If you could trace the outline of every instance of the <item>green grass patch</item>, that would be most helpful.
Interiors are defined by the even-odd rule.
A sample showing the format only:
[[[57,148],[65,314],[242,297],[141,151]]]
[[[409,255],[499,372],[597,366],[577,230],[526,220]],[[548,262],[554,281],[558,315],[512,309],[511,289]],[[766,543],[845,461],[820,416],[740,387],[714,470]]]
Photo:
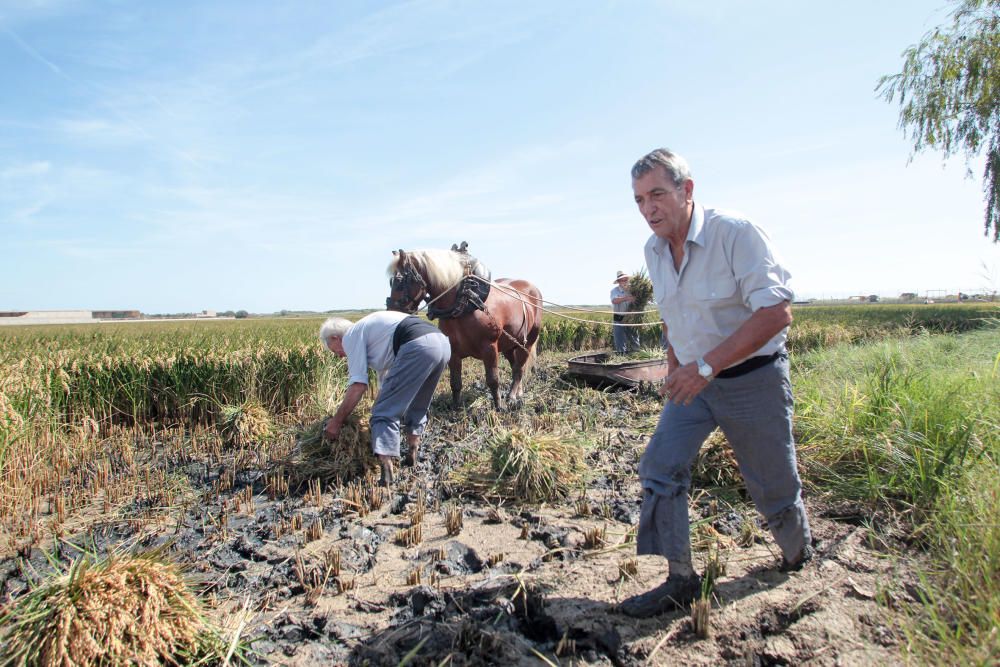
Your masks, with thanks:
[[[1000,647],[1000,508],[1000,327],[960,335],[940,336],[925,335],[852,347],[841,346],[796,357],[794,380],[798,405],[796,424],[804,481],[814,494],[865,503],[874,513],[890,514],[905,524],[915,546],[924,549],[928,559],[918,574],[922,581],[919,605],[904,611],[908,650],[921,662],[941,664],[994,664]]]

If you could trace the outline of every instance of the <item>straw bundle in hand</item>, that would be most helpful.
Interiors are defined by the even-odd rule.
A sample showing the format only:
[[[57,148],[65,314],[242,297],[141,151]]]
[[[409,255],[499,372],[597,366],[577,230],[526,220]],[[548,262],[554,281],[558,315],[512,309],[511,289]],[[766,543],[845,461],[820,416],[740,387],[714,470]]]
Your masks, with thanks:
[[[345,422],[336,440],[329,440],[324,433],[325,419],[317,421],[303,428],[297,435],[296,453],[286,465],[293,483],[300,483],[309,479],[318,479],[325,484],[334,481],[342,483],[376,473],[379,469],[378,461],[372,450],[368,411],[356,410]]]

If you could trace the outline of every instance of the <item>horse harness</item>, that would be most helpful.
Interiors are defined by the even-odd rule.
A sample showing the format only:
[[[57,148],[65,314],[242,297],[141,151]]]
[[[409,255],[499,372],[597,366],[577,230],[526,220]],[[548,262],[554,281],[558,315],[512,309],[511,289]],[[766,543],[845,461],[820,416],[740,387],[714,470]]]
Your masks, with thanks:
[[[432,304],[428,306],[427,317],[432,320],[437,318],[446,319],[458,318],[477,310],[481,310],[488,313],[485,304],[491,288],[491,274],[487,267],[477,259],[463,252],[462,261],[465,275],[455,288],[456,294],[453,304],[448,308],[438,308]]]
[[[488,310],[485,303],[490,292],[492,283],[490,270],[481,262],[467,253],[466,248],[467,243],[463,242],[462,247],[453,246],[452,250],[460,253],[465,275],[455,287],[456,297],[451,307],[446,309],[434,307],[433,302],[428,303],[427,315],[428,319],[454,319],[468,314],[481,309],[489,318],[497,330],[527,354],[531,353],[521,342],[505,330]],[[397,274],[392,281],[393,286],[405,293],[413,293],[410,289],[414,286],[420,289],[416,293],[420,295],[412,306],[412,310],[416,310],[416,304],[427,297],[428,283],[412,264],[408,263],[397,269]],[[390,296],[387,300],[387,308],[400,308],[407,311],[407,303],[395,302]],[[524,299],[519,296],[523,313],[523,325],[527,326],[527,314]]]
[[[485,304],[492,285],[491,273],[485,265],[467,252],[467,243],[463,241],[461,246],[453,245],[451,249],[462,256],[462,262],[466,275],[458,285],[455,302],[449,310],[428,307],[428,319],[438,318],[445,319],[457,318],[477,310],[482,310],[499,332],[506,337],[529,356],[531,352],[516,338],[500,325]],[[527,327],[527,313],[523,298],[519,297],[523,310],[522,326]],[[525,334],[525,344],[528,339]]]

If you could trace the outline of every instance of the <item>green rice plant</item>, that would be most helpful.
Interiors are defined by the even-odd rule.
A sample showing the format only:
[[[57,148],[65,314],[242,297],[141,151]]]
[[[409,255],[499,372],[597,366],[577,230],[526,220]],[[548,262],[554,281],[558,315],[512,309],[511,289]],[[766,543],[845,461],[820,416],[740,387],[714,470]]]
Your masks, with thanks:
[[[840,495],[884,505],[914,507],[919,513],[929,510],[937,494],[968,461],[983,454],[984,433],[990,430],[997,398],[997,381],[990,376],[997,330],[989,330],[960,339],[927,336],[905,341],[887,341],[860,348],[840,349],[804,359],[803,368],[797,372],[799,410],[796,425],[798,438],[808,453],[803,463],[819,489],[834,488]]]
[[[996,408],[1000,401],[1000,328],[989,328],[961,335],[937,336],[928,335],[809,354],[796,372],[799,410],[796,428],[802,451],[803,482],[817,494],[868,503],[874,510],[895,515],[914,538],[909,548],[921,548],[928,558],[919,572],[921,581],[918,603],[902,608],[908,649],[918,663],[949,664],[991,664],[1000,651],[997,623],[1000,614],[1000,498],[1000,419]]]
[[[919,573],[921,581],[919,604],[904,611],[907,622],[903,626],[909,640],[908,645],[917,662],[927,664],[992,664],[1000,653],[1000,637],[996,630],[1000,612],[1000,524],[995,520],[1000,514],[1000,487],[996,484],[1000,474],[1000,460],[995,457],[982,457],[967,473],[941,493],[921,532],[927,542],[931,563]]]

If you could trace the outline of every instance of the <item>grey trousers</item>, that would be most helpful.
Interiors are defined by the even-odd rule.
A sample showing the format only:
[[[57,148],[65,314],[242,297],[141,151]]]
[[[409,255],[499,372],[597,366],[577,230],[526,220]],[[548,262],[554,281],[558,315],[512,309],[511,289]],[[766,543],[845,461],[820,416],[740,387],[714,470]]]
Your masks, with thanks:
[[[400,456],[400,425],[408,433],[421,434],[427,421],[427,411],[439,380],[450,358],[451,350],[447,337],[440,333],[430,333],[403,344],[384,378],[378,395],[372,409],[371,428],[373,451],[378,455]]]
[[[690,561],[690,537],[687,499],[691,480],[691,467],[703,442],[716,426],[720,427],[732,447],[748,491],[758,510],[766,519],[770,530],[786,558],[793,561],[810,539],[809,525],[802,500],[792,430],[793,401],[787,357],[782,357],[774,362],[737,378],[715,379],[687,406],[667,402],[638,467],[643,496],[637,540],[637,554],[660,554],[673,561]]]

